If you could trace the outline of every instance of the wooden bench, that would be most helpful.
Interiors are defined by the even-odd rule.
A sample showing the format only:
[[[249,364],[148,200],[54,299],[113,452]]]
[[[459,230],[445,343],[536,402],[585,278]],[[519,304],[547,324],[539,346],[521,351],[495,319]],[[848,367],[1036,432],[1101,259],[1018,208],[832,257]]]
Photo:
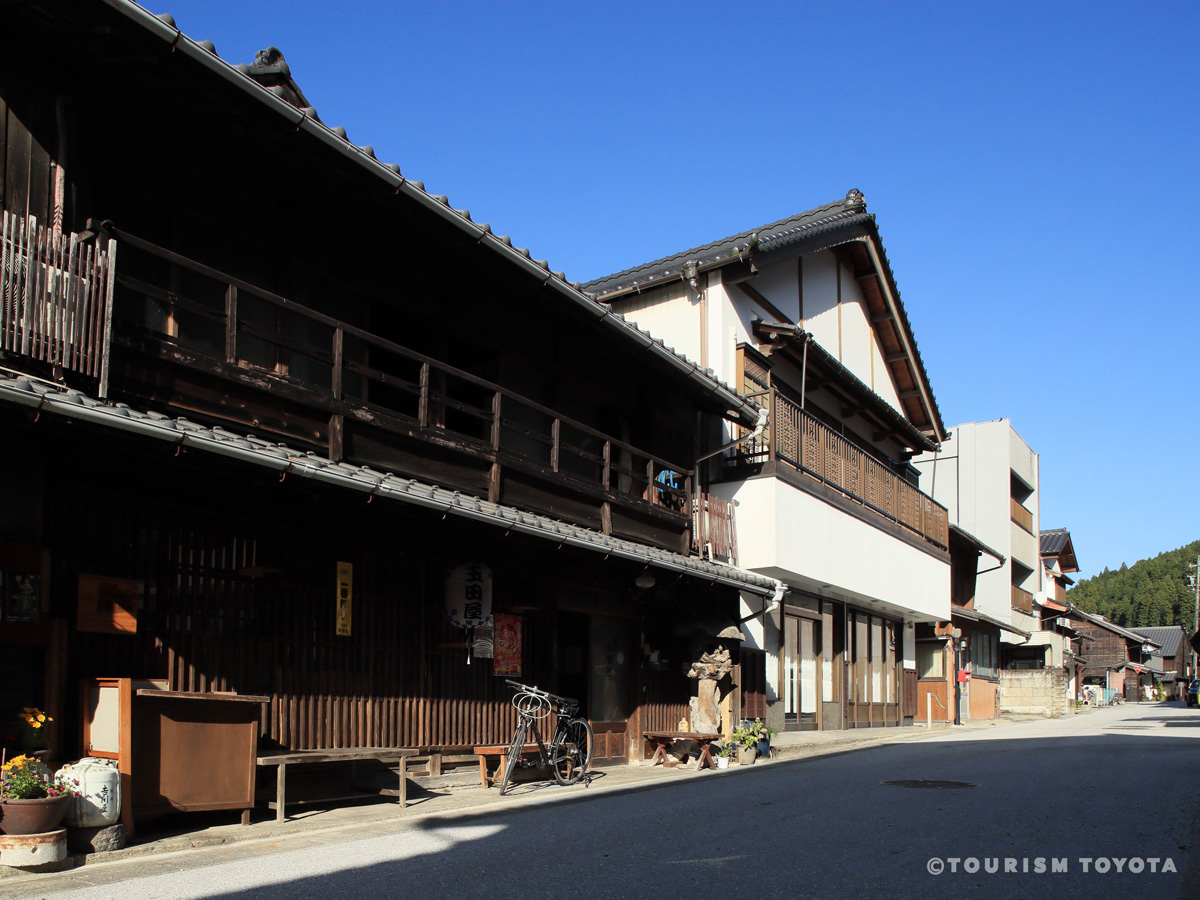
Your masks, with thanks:
[[[485,789],[501,780],[507,765],[509,745],[491,745],[474,747],[474,752],[479,758],[481,785]],[[538,754],[538,747],[536,743],[523,745],[522,757]],[[493,757],[499,757],[499,764],[493,776],[488,774],[488,760]]]
[[[285,751],[256,757],[258,766],[277,766],[276,799],[267,806],[276,810],[276,821],[285,822],[286,786],[287,767],[299,764],[349,762],[352,767],[352,785],[353,781],[353,769],[357,761],[370,760],[398,764],[399,772],[398,790],[386,789],[375,793],[359,792],[313,800],[289,801],[294,805],[303,805],[307,803],[322,803],[364,798],[383,795],[397,796],[401,806],[406,805],[406,767],[408,758],[417,755],[418,751],[412,748],[352,748],[304,751]]]
[[[667,752],[676,741],[687,740],[696,742],[700,749],[697,770],[711,767],[716,769],[716,764],[711,755],[710,746],[713,742],[721,740],[723,735],[712,733],[684,732],[662,732],[652,731],[643,733],[645,739],[655,745],[655,751],[652,760],[652,766],[662,763],[667,767]]]

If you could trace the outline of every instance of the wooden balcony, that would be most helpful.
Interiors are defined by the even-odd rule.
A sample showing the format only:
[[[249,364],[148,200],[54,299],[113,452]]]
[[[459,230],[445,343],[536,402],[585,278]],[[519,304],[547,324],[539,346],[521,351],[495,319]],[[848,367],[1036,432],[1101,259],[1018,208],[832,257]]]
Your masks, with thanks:
[[[769,430],[761,439],[745,447],[743,461],[760,462],[770,459],[788,464],[832,487],[883,517],[900,525],[940,548],[948,549],[948,514],[945,508],[903,479],[883,463],[806,412],[773,387],[763,398],[770,402],[771,422]]]
[[[90,375],[112,345],[114,394],[126,401],[178,415],[198,416],[341,460],[369,465],[572,521],[611,534],[686,553],[692,549],[691,468],[660,457],[490,381],[126,233],[114,230],[124,261],[118,269],[107,256],[78,255],[93,267],[84,271],[89,291],[50,291],[53,302],[13,307],[9,287],[30,265],[5,242],[3,348],[51,362],[76,358]],[[698,519],[725,549],[733,523],[719,524],[720,512],[707,512]],[[95,316],[94,285],[107,284],[113,301]]]
[[[81,374],[97,381],[99,397],[106,397],[109,358],[115,243],[110,240],[92,241],[78,234],[63,233],[39,224],[35,217],[19,217],[4,211],[0,217],[0,351],[31,359],[58,369]]]
[[[1027,532],[1033,535],[1033,515],[1024,505],[1014,498],[1010,498],[1010,513],[1011,521],[1019,526]]]
[[[1012,593],[1012,607],[1026,612],[1032,614],[1034,609],[1033,597],[1032,593],[1014,585],[1011,587]]]

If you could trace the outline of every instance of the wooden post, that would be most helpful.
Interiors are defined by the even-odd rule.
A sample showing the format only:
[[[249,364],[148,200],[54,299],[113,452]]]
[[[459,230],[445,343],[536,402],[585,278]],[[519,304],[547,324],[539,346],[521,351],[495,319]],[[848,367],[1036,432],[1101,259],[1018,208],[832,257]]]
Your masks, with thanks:
[[[419,376],[419,389],[418,423],[422,427],[428,427],[430,416],[429,406],[430,380],[430,368],[428,363],[422,363]]]
[[[225,352],[226,363],[236,363],[237,303],[237,289],[235,285],[229,284],[226,289],[225,313],[226,319]]]
[[[603,445],[603,473],[602,478],[603,486],[606,491],[611,489],[611,468],[612,446],[610,440],[606,440]]]
[[[561,431],[561,419],[556,417],[552,422],[551,429],[551,436],[552,440],[551,449],[551,467],[554,472],[558,472],[559,468],[561,441],[560,433]]]
[[[332,346],[333,359],[331,377],[331,389],[334,400],[340,402],[343,398],[343,362],[344,330],[339,327],[334,330]],[[334,461],[340,461],[344,455],[344,418],[342,414],[336,413],[330,416],[329,427],[329,458]],[[236,290],[231,286],[230,291]]]
[[[116,272],[117,243],[115,239],[109,239],[107,247],[107,280],[104,310],[103,330],[101,335],[102,347],[100,359],[99,389],[98,394],[101,399],[107,398],[112,328],[113,300]]]

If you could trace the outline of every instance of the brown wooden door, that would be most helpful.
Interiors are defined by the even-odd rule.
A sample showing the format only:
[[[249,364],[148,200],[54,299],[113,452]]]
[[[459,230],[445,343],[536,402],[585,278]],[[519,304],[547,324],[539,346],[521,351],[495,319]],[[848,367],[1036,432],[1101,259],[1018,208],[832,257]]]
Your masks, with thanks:
[[[630,645],[630,625],[627,621],[593,616],[589,623],[589,658],[587,712],[592,725],[596,743],[593,758],[599,762],[623,760],[627,757],[629,744],[628,723],[631,710],[630,697],[630,681],[636,674],[632,669]]]

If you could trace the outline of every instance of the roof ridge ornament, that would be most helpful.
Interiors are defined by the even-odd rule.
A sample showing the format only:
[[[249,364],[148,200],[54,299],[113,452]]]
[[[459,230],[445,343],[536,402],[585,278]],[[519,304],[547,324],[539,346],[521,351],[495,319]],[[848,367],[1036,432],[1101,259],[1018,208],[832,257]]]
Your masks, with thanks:
[[[857,210],[865,210],[866,207],[864,195],[857,189],[851,189],[847,194],[842,206],[846,211]]]

